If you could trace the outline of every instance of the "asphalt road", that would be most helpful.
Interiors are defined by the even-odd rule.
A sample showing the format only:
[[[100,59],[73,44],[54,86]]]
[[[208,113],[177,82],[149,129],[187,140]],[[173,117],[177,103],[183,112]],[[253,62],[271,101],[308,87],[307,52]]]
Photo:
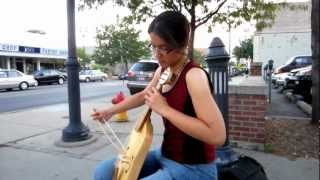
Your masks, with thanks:
[[[23,109],[55,104],[64,103],[68,103],[68,86],[66,82],[65,84],[61,85],[48,85],[35,87],[31,87],[27,90],[23,91],[16,90],[8,91],[0,91],[0,113],[3,112],[14,111]],[[126,86],[123,81],[115,80],[109,80],[104,82],[100,82],[80,83],[80,89],[81,101],[84,101],[90,99],[111,96],[120,91],[124,91],[127,95],[128,91]]]

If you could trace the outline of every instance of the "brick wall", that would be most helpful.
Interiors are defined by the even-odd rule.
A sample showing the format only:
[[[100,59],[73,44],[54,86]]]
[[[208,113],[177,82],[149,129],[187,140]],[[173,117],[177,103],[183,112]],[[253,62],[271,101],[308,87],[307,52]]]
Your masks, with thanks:
[[[262,62],[253,62],[252,64],[251,62],[250,69],[250,75],[253,76],[261,76],[262,68],[261,70],[262,66]]]
[[[262,95],[229,95],[229,136],[230,140],[234,140],[255,143],[265,143],[265,122],[264,117],[266,109],[267,102],[266,100],[266,96]]]
[[[235,85],[229,85],[229,138],[230,142],[242,147],[253,149],[262,149],[265,142],[265,121],[264,117],[266,112],[267,106],[266,86],[261,77],[262,76],[250,76],[246,79],[239,82],[241,83],[234,82]]]

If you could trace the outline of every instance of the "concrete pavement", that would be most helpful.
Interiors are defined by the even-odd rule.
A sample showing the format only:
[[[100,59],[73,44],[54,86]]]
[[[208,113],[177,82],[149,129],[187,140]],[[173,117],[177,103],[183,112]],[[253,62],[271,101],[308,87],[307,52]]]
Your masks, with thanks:
[[[100,161],[114,156],[118,153],[102,134],[94,122],[90,120],[89,115],[93,107],[99,107],[104,105],[111,106],[111,97],[107,97],[102,99],[98,99],[82,102],[81,107],[82,121],[89,127],[91,131],[97,138],[95,142],[84,146],[69,148],[58,147],[54,144],[62,137],[62,129],[68,125],[68,104],[61,104],[5,113],[0,113],[0,180],[16,180],[20,179],[29,180],[86,180],[91,179],[95,165]],[[264,167],[270,180],[319,180],[319,161],[316,159],[304,159],[290,160],[284,157],[277,156],[270,154],[242,149],[235,149],[237,152],[248,155],[258,160]],[[111,125],[124,144],[129,133],[145,107],[143,107],[129,111],[129,122],[120,123],[112,120]],[[152,148],[156,148],[160,146],[163,130],[162,123],[158,115],[154,114],[152,115],[154,130],[154,135]]]

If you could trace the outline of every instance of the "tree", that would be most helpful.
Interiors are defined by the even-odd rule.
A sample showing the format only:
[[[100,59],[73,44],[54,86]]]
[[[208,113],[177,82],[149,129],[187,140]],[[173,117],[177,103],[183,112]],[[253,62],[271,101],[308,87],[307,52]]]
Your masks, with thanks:
[[[189,57],[193,57],[193,46],[195,33],[197,28],[204,24],[208,26],[209,32],[215,24],[228,22],[229,26],[235,27],[246,21],[256,21],[256,26],[258,30],[272,25],[278,5],[269,1],[257,0],[235,0],[231,1],[223,0],[160,0],[162,1],[154,0],[115,0],[114,2],[119,5],[128,7],[131,11],[131,16],[126,20],[131,24],[133,20],[138,22],[144,21],[148,18],[153,17],[157,14],[156,10],[160,8],[163,9],[178,11],[186,14],[189,19],[191,29],[188,53]],[[86,6],[90,8],[104,4],[108,0],[81,0],[78,8],[82,9]]]
[[[77,48],[76,53],[79,60],[80,66],[83,68],[87,67],[85,66],[89,64],[90,64],[91,58],[90,56],[86,54],[85,48]]]
[[[199,63],[202,67],[206,66],[207,63],[205,61],[205,55],[200,51],[196,49],[194,49],[193,54],[194,57],[192,58]]]
[[[115,26],[115,25],[104,26],[102,29],[98,30],[96,37],[97,41],[97,47],[93,55],[93,57],[96,63],[104,65],[113,65],[117,63],[124,63],[126,72],[128,69],[128,62],[134,62],[142,58],[148,58],[151,56],[151,52],[148,46],[148,41],[140,41],[139,38],[140,31],[136,31],[133,27],[129,27],[129,25],[123,22]]]
[[[312,79],[313,84],[312,91],[312,123],[316,124],[319,123],[320,119],[320,111],[319,113],[320,105],[320,87],[319,89],[320,80],[319,76],[320,76],[320,33],[319,25],[320,27],[320,20],[319,18],[320,14],[319,9],[320,3],[319,5],[319,0],[312,0],[312,11],[311,15],[312,41],[312,58],[313,56]]]
[[[248,59],[248,58],[252,59],[253,55],[253,39],[251,38],[249,39],[247,39],[240,42],[240,46],[236,46],[233,50],[233,53],[236,57],[238,62],[241,59],[239,58],[244,58]]]

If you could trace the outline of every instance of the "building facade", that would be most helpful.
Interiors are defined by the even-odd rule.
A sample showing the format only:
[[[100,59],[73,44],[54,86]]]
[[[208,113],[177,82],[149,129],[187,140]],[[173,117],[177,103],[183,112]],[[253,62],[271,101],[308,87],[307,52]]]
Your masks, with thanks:
[[[59,49],[53,49],[38,47],[27,46],[16,44],[8,44],[0,43],[0,68],[5,69],[16,69],[27,74],[32,74],[34,71],[42,69],[60,69],[64,67],[64,63],[67,57],[67,50]]]
[[[263,66],[268,63],[268,60],[274,60],[274,66],[275,68],[286,63],[290,57],[298,55],[311,55],[311,5],[309,1],[305,3],[294,3],[295,6],[301,8],[292,9],[289,7],[282,7],[278,12],[273,25],[271,28],[267,28],[259,32],[255,33],[253,42],[254,46],[253,58],[255,62],[262,62]]]

